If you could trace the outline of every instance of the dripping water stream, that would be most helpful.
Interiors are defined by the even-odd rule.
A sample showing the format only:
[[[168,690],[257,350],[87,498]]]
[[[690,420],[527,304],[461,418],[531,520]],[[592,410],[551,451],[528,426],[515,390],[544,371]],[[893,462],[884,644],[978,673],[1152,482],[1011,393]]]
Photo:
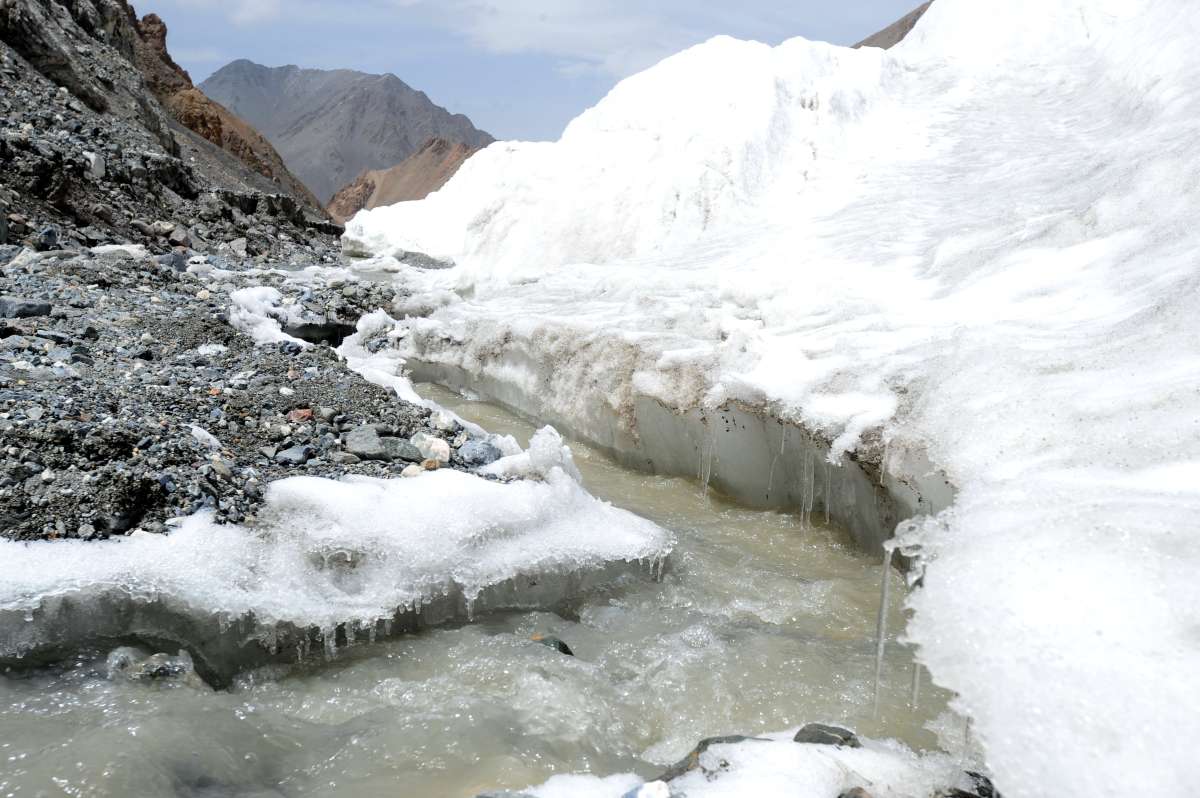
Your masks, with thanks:
[[[648,475],[625,469],[597,450],[575,443],[572,447],[586,487],[594,494],[670,528],[679,542],[659,580],[635,576],[551,613],[488,613],[479,607],[473,623],[339,649],[328,662],[315,651],[306,666],[250,672],[226,692],[161,689],[105,680],[102,651],[37,675],[0,676],[0,795],[75,794],[93,796],[332,796],[431,795],[465,798],[499,788],[520,788],[563,772],[656,774],[706,736],[780,731],[812,720],[847,725],[867,736],[898,739],[916,748],[935,748],[939,739],[924,727],[945,710],[947,695],[928,683],[914,712],[911,656],[894,638],[903,628],[903,579],[888,571],[890,602],[880,611],[880,564],[812,512],[812,486],[796,514],[745,510],[704,489],[707,456],[696,480]],[[498,406],[469,400],[434,386],[419,386],[422,394],[493,431],[527,442],[534,425]],[[529,639],[537,633],[565,640],[578,656],[570,658]],[[785,441],[781,452],[763,453],[767,459],[793,454]],[[813,461],[803,471],[807,478],[826,464]]]

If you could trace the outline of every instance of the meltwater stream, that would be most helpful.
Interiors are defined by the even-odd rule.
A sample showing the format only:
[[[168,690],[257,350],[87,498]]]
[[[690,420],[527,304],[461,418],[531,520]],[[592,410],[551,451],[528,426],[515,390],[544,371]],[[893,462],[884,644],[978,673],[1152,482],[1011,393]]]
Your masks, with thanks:
[[[739,509],[704,491],[695,481],[634,473],[584,445],[572,445],[588,490],[673,530],[679,542],[661,583],[635,577],[555,613],[487,614],[472,624],[342,650],[334,661],[247,673],[229,691],[153,686],[106,678],[105,652],[92,652],[48,671],[0,676],[0,796],[472,796],[491,789],[524,787],[563,772],[656,774],[707,735],[777,731],[813,720],[846,724],[871,737],[895,737],[916,748],[932,748],[938,740],[925,726],[945,710],[947,696],[926,683],[918,710],[911,709],[913,667],[905,648],[893,643],[886,651],[877,713],[874,707],[875,633],[880,594],[880,562],[854,550],[837,530],[793,515]],[[432,385],[420,392],[494,432],[513,434],[524,445],[535,428],[502,408],[468,400]],[[893,574],[888,630],[903,629],[902,579]],[[574,650],[573,658],[530,640],[536,634],[558,636]]]

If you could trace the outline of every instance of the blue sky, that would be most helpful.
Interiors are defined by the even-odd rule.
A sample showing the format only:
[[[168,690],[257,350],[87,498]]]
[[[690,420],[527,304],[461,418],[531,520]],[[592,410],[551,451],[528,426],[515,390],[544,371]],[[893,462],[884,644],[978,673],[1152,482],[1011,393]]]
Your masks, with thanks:
[[[479,126],[501,139],[556,139],[567,122],[600,99],[619,80],[676,51],[721,33],[775,43],[796,35],[849,45],[909,12],[920,0],[744,0],[717,2],[703,0],[339,0],[133,0],[139,13],[157,12],[169,25],[168,48],[198,83],[228,61],[243,57],[271,66],[290,64],[319,68],[349,68],[372,72],[391,72],[452,111],[467,114]]]

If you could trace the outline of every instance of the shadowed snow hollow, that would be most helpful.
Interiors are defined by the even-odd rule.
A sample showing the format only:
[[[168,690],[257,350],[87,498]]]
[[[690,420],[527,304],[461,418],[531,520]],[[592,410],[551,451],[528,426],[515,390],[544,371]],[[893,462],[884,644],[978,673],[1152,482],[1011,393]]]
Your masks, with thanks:
[[[792,40],[776,48],[717,38],[624,82],[551,144],[496,144],[475,157],[443,190],[425,200],[359,214],[348,227],[346,244],[377,255],[369,266],[396,269],[414,293],[401,353],[544,396],[559,416],[585,423],[598,395],[626,420],[639,395],[682,411],[735,400],[805,425],[834,443],[832,457],[872,442],[885,471],[925,452],[960,490],[952,511],[922,528],[928,569],[910,633],[937,681],[959,693],[1006,796],[1184,794],[1200,775],[1187,741],[1200,739],[1200,700],[1189,674],[1200,670],[1200,426],[1200,268],[1200,6],[1187,0],[937,0],[906,42],[885,53]],[[401,249],[454,259],[459,267],[435,274],[396,267],[387,257]],[[1167,740],[1131,728],[1171,729]]]

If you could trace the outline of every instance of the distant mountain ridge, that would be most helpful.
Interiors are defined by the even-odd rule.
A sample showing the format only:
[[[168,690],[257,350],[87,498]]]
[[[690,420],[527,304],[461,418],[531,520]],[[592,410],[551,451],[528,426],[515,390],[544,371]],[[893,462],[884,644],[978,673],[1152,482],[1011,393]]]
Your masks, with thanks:
[[[324,202],[366,171],[388,169],[418,152],[432,137],[476,149],[495,140],[463,115],[449,112],[392,74],[376,75],[348,70],[303,69],[296,66],[268,67],[243,59],[225,65],[201,84],[202,91],[249,122],[273,143],[292,171]]]
[[[933,0],[929,0],[918,7],[891,25],[861,41],[854,45],[855,48],[868,47],[876,47],[884,49],[889,49],[902,41],[911,31],[932,5]]]

